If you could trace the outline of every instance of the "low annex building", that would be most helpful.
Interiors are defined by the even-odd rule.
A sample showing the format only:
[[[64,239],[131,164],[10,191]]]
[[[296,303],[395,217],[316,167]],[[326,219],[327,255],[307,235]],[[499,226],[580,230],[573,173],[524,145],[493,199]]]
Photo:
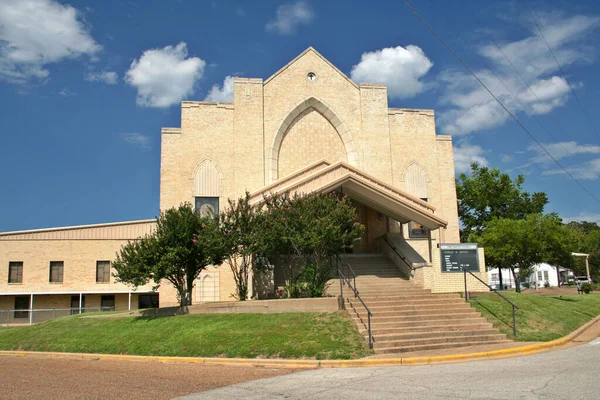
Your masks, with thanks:
[[[162,128],[160,183],[160,206],[162,210],[190,201],[201,212],[225,209],[228,198],[235,199],[250,191],[253,202],[259,202],[264,194],[279,192],[299,193],[341,191],[353,199],[366,230],[354,249],[354,253],[384,253],[409,276],[425,288],[437,292],[459,292],[464,288],[463,275],[442,268],[439,243],[459,243],[459,231],[452,141],[450,136],[436,135],[433,110],[388,108],[386,85],[377,84],[356,84],[314,49],[309,48],[266,80],[255,78],[235,78],[233,103],[183,101],[181,108],[181,128]],[[121,309],[155,306],[171,306],[177,304],[176,293],[171,284],[163,284],[155,294],[151,286],[134,289],[116,282],[110,271],[110,262],[123,244],[153,231],[153,220],[0,233],[0,309],[59,307],[105,306]],[[194,302],[230,300],[235,287],[231,272],[223,265],[206,269],[196,283]],[[255,297],[271,297],[284,284],[276,271],[253,286]],[[487,282],[483,259],[483,250],[479,248],[479,277]],[[478,285],[474,279],[469,283],[472,288]],[[403,257],[397,257],[391,246]]]

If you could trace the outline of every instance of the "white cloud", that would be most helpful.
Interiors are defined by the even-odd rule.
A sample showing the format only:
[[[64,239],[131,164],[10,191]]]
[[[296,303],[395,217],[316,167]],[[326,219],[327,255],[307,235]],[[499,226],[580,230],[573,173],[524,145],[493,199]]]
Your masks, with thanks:
[[[120,135],[123,140],[127,143],[131,145],[135,146],[143,150],[147,150],[150,149],[150,137],[139,133],[124,133]]]
[[[468,143],[464,143],[454,147],[454,164],[456,173],[466,173],[470,171],[470,163],[475,162],[483,166],[487,166],[489,161],[484,157],[485,151],[481,146],[476,145],[472,145]]]
[[[363,53],[360,62],[352,67],[351,74],[351,79],[359,83],[377,83],[386,84],[388,91],[389,98],[405,98],[412,97],[425,90],[425,84],[420,80],[426,75],[433,65],[433,64],[419,46],[409,45],[405,47],[399,46],[392,48],[385,48],[376,51]]]
[[[113,85],[117,83],[118,76],[116,72],[108,71],[102,72],[90,72],[85,75],[84,80],[91,82],[103,82],[107,84]]]
[[[512,113],[547,114],[567,103],[570,91],[567,81],[563,77],[551,74],[558,72],[558,68],[540,34],[531,27],[533,34],[524,39],[499,45],[500,50],[494,44],[487,44],[476,49],[493,68],[494,72],[488,69],[475,70],[476,74],[481,80],[505,105]],[[439,78],[446,88],[441,98],[441,104],[449,106],[448,110],[438,113],[441,132],[455,135],[468,134],[497,127],[505,123],[510,117],[490,95],[468,72],[443,71]],[[582,39],[598,26],[600,17],[575,16],[570,18],[543,15],[540,19],[542,25],[542,29],[557,58],[563,67],[573,64],[590,62],[592,52],[582,44]],[[505,54],[530,87],[525,84],[501,53]],[[581,86],[574,79],[570,78],[573,87]],[[496,75],[503,81],[499,81]]]
[[[555,159],[559,160],[571,156],[586,154],[600,154],[600,145],[581,145],[574,141],[568,141],[570,142],[541,143]],[[550,158],[537,144],[533,144],[528,147],[528,150],[538,154],[529,160],[531,164],[550,164],[554,162]]]
[[[43,79],[48,77],[50,73],[46,68],[47,65],[60,62],[67,59],[74,59],[83,55],[92,57],[103,48],[93,40],[86,26],[82,23],[80,12],[71,6],[64,5],[52,0],[1,0],[0,5],[0,79],[14,83],[25,83],[32,79]]]
[[[216,102],[233,102],[234,78],[233,76],[226,76],[221,89],[218,84],[214,84],[209,93],[205,99],[205,101]]]
[[[165,108],[177,104],[187,96],[193,93],[195,84],[202,76],[206,62],[198,57],[188,57],[188,53],[186,43],[182,42],[175,46],[167,46],[161,49],[153,49],[147,50],[137,59],[133,61],[125,77],[126,82],[137,89],[137,105],[147,107]]]
[[[513,161],[514,159],[515,158],[511,155],[503,154],[500,155],[500,160],[504,163],[509,163]]]
[[[600,158],[596,159],[588,160],[584,162],[571,167],[566,167],[567,171],[573,176],[578,179],[583,180],[595,180],[600,178]],[[555,168],[557,169],[549,169],[542,172],[543,175],[561,175],[566,173],[561,169]]]
[[[314,13],[309,5],[303,1],[296,1],[298,2],[280,5],[276,12],[276,18],[268,22],[265,27],[267,31],[277,33],[283,35],[290,35],[294,33],[299,25],[305,25],[310,23],[314,18]]]

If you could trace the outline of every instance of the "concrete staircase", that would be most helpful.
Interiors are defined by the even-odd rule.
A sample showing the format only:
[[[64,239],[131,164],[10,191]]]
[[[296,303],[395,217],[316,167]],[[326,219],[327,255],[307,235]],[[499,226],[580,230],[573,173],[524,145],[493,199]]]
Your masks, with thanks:
[[[397,353],[510,342],[507,338],[496,329],[457,294],[434,294],[402,276],[397,267],[384,255],[355,255],[345,257],[357,275],[356,285],[361,297],[373,313],[371,323],[375,353]],[[344,286],[346,305],[347,310],[356,323],[360,332],[368,340],[367,313],[359,300],[355,299],[348,287]],[[339,282],[329,288],[332,293],[339,292]]]

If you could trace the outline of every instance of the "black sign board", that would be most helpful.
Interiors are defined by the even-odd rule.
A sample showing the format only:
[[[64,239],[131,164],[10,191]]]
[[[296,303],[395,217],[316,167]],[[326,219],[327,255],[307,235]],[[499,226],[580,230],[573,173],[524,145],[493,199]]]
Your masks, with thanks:
[[[479,267],[477,249],[477,243],[463,243],[461,244],[439,244],[441,259],[442,272],[461,272],[465,269],[472,272],[478,272],[480,271]]]

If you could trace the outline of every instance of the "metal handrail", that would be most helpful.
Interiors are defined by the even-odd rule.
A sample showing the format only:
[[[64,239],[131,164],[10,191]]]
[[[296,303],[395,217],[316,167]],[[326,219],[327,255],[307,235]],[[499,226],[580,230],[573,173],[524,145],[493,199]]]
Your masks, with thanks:
[[[353,275],[353,280],[354,284],[353,286],[351,280],[345,276],[339,264],[343,264],[342,260],[336,254],[337,262],[337,268],[338,274],[340,278],[340,289],[341,303],[343,308],[345,309],[345,302],[343,294],[343,283],[344,281],[353,292],[355,297],[359,300],[367,312],[368,322],[367,328],[368,332],[368,340],[369,348],[372,349],[373,347],[373,340],[371,326],[371,322],[372,312],[365,303],[360,296],[358,291],[356,288],[356,275],[353,270],[349,263],[346,264],[349,268]]]
[[[388,241],[387,237],[384,236],[383,239],[399,258],[413,271],[417,269],[408,262],[407,261],[405,257],[403,256],[397,251],[395,246]]]
[[[490,286],[481,279],[463,267],[459,267],[463,270],[464,276],[465,296],[465,300],[469,299],[468,295],[467,286],[467,273],[468,273],[488,288],[507,302],[512,306],[512,310],[513,332],[514,336],[518,335],[517,334],[516,323],[515,309],[519,309],[519,307],[507,298],[501,294],[495,289]]]
[[[352,275],[352,279],[354,284],[354,287],[356,287],[356,274],[352,267],[351,267],[350,263],[346,262],[345,265],[344,262],[337,254],[335,255],[338,265],[338,269],[340,264],[343,266],[343,265],[347,266],[349,271]]]

